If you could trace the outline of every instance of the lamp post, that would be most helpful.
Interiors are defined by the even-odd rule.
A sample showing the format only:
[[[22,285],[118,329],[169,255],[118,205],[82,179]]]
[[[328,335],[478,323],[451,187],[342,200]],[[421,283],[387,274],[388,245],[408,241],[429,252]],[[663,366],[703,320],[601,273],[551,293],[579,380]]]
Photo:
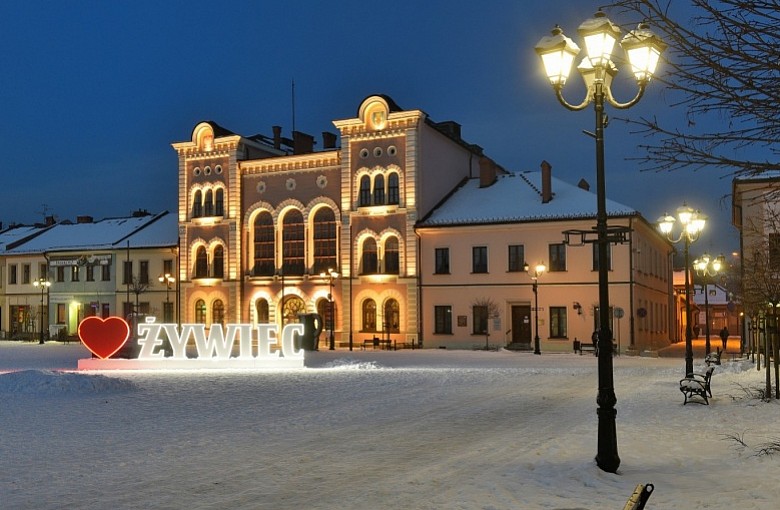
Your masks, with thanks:
[[[706,253],[693,261],[693,266],[699,276],[703,277],[704,285],[705,307],[705,318],[706,322],[705,333],[705,354],[707,355],[711,353],[710,332],[710,322],[708,296],[708,279],[718,274],[724,265],[725,257],[722,255],[713,259]]]
[[[686,376],[693,372],[692,327],[691,321],[690,290],[690,269],[689,252],[690,244],[697,241],[705,225],[707,217],[699,212],[684,204],[677,209],[677,219],[667,214],[658,219],[658,228],[667,238],[671,242],[676,244],[682,241],[684,245],[685,283],[685,307],[686,319],[685,340],[686,344],[685,363]],[[677,220],[682,228],[678,236],[673,235],[674,225]]]
[[[164,317],[165,322],[173,321],[172,320],[173,311],[170,305],[170,301],[169,297],[171,286],[175,283],[176,279],[169,273],[164,273],[166,274],[161,274],[158,278],[159,282],[166,285],[166,301]]]
[[[47,289],[51,286],[51,282],[44,277],[42,277],[37,280],[33,282],[33,286],[41,289],[40,313],[41,317],[40,322],[40,329],[39,344],[44,344],[44,295]]]
[[[530,267],[526,262],[524,265],[524,269],[530,276],[533,282],[532,288],[534,296],[534,318],[535,324],[534,347],[534,354],[539,355],[541,354],[540,347],[539,324],[538,315],[539,306],[538,308],[538,278],[546,271],[546,267],[542,262],[536,265],[533,272],[530,271]]]
[[[560,103],[569,110],[579,111],[594,103],[596,124],[594,137],[596,144],[597,203],[596,232],[600,264],[598,273],[599,291],[599,337],[597,414],[599,419],[597,465],[604,471],[615,473],[620,463],[618,454],[615,421],[616,414],[612,359],[612,333],[609,327],[610,322],[608,280],[608,248],[611,241],[607,224],[604,152],[605,102],[619,109],[629,108],[640,100],[666,45],[643,23],[626,35],[620,44],[627,55],[638,86],[638,91],[635,97],[627,103],[618,103],[611,93],[611,82],[617,71],[612,59],[612,51],[620,32],[619,27],[611,22],[601,10],[579,26],[578,32],[585,42],[587,51],[578,68],[587,87],[585,98],[579,105],[569,104],[563,97],[562,90],[570,71],[572,63],[581,50],[573,41],[564,35],[560,27],[556,26],[551,35],[541,39],[535,49],[543,62],[547,76]]]
[[[330,268],[325,272],[323,272],[319,275],[324,278],[328,278],[328,282],[329,290],[328,294],[329,308],[329,316],[330,314],[329,323],[330,328],[329,335],[329,350],[335,350],[334,329],[335,318],[334,313],[333,286],[333,282],[339,275],[339,273]]]

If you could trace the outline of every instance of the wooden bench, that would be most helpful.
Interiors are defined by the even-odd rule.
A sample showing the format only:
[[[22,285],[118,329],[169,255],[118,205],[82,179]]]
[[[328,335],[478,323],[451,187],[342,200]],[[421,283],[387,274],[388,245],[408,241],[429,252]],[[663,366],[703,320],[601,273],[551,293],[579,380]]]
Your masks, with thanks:
[[[578,340],[574,340],[573,344],[574,352],[579,352],[580,355],[582,355],[583,351],[587,351],[591,352],[596,356],[596,351],[595,347],[592,343],[584,342]]]
[[[684,378],[680,380],[680,390],[684,395],[684,406],[690,401],[709,405],[708,397],[712,398],[711,385],[711,379],[715,369],[711,365],[704,374],[698,373],[693,373],[689,374]],[[694,400],[690,399],[695,396],[699,397],[704,401]]]
[[[718,348],[716,352],[711,352],[705,356],[705,362],[708,367],[712,365],[721,365],[721,357],[723,352]]]
[[[378,347],[381,349],[390,350],[392,347],[392,341],[389,339],[382,339],[375,337],[374,338],[368,339],[363,340],[362,345],[362,350],[366,350],[366,346],[373,346],[373,349],[376,349]]]

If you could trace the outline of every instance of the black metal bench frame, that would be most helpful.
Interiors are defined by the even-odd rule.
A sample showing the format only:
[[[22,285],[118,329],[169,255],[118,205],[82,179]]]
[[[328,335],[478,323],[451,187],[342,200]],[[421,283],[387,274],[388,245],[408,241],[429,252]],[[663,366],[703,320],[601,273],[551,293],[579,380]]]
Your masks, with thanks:
[[[704,374],[698,373],[690,373],[684,378],[680,380],[680,390],[684,396],[684,405],[686,405],[689,401],[707,405],[709,405],[708,398],[712,398],[711,385],[711,379],[714,372],[714,367],[710,366]],[[695,396],[699,397],[704,401],[696,400],[690,400]]]

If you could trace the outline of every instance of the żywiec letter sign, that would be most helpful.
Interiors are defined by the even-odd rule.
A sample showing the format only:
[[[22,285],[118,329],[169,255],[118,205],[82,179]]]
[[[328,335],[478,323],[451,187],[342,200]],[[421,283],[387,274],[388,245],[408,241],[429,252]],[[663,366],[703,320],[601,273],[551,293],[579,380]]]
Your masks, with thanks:
[[[230,368],[251,369],[303,368],[304,352],[296,347],[296,337],[304,334],[304,324],[288,324],[283,327],[280,339],[277,324],[228,324],[224,330],[221,324],[213,324],[206,335],[205,324],[177,324],[158,323],[151,317],[137,326],[137,359],[111,358],[120,352],[130,337],[130,327],[124,319],[117,317],[102,318],[93,316],[85,318],[79,325],[78,331],[82,344],[96,357],[79,360],[77,367],[81,370]],[[194,343],[196,357],[188,357],[187,348],[191,338]],[[239,347],[234,355],[236,343]]]

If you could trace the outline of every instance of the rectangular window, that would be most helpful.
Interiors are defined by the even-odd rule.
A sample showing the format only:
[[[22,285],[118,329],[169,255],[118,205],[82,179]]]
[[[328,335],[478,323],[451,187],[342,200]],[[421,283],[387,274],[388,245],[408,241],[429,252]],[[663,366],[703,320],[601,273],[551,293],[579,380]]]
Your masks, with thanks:
[[[487,333],[488,329],[488,307],[483,305],[474,305],[473,308],[473,319],[472,321],[473,327],[472,334],[478,334],[483,335]]]
[[[149,284],[149,261],[142,260],[141,262],[140,260],[139,281],[142,284]]]
[[[91,282],[95,281],[94,280],[95,266],[93,265],[88,265],[86,266],[85,267],[86,277],[86,281]]]
[[[63,303],[58,303],[56,311],[57,315],[56,320],[58,324],[65,324],[67,321],[67,305]]]
[[[132,261],[123,261],[123,279],[122,284],[127,285],[132,283],[132,268],[133,264]]]
[[[101,265],[101,281],[110,281],[111,277],[110,276],[110,270],[111,266],[109,265]]]
[[[71,281],[74,282],[78,282],[79,280],[79,266],[75,265],[71,267]]]
[[[22,283],[25,284],[29,284],[31,280],[31,265],[29,264],[24,264],[22,267]]]
[[[39,265],[39,278],[44,279],[48,279],[48,275],[47,266],[44,262]]]
[[[769,265],[771,270],[780,270],[780,233],[769,233],[768,237],[769,241]]]
[[[65,271],[65,267],[63,266],[57,266],[56,269],[56,281],[59,282],[64,282],[65,280],[65,275],[64,277]]]
[[[167,274],[175,277],[173,270],[173,259],[167,259],[163,261],[163,274]]]
[[[593,243],[593,271],[599,271],[599,247],[598,243]],[[607,244],[607,269],[612,271],[612,266],[611,262],[612,262],[611,256],[612,246]]]
[[[525,271],[524,266],[525,262],[524,251],[524,245],[509,245],[508,250],[508,271],[512,272],[516,272]]]
[[[164,322],[169,323],[173,323],[173,311],[174,303],[170,302],[165,302],[163,308]]]
[[[452,334],[452,315],[451,306],[435,306],[434,309],[435,314],[434,331],[435,334]]]
[[[110,316],[110,304],[108,303],[102,303],[102,309],[101,316],[104,320]]]
[[[549,249],[550,271],[566,271],[566,245],[562,243],[550,244]]]
[[[435,248],[435,274],[450,274],[450,265],[449,248]]]
[[[17,266],[16,264],[12,264],[8,266],[8,283],[11,284],[17,284],[17,276],[18,278],[17,271]]]
[[[567,307],[554,307],[550,306],[550,338],[567,338]]]
[[[472,273],[488,273],[488,251],[486,246],[477,246],[472,248]]]

